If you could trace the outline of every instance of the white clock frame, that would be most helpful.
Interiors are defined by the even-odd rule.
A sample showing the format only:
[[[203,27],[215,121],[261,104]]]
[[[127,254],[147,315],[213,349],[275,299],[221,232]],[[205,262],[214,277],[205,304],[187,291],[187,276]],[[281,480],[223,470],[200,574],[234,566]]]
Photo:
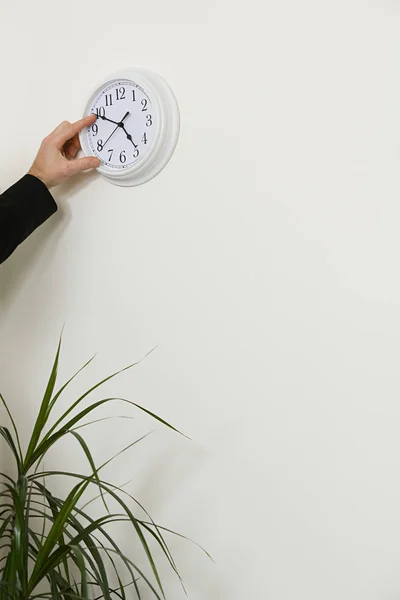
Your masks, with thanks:
[[[120,186],[136,186],[148,182],[162,171],[172,157],[178,141],[180,129],[180,116],[179,107],[175,96],[169,85],[161,76],[154,72],[143,68],[130,68],[115,73],[107,77],[95,88],[86,105],[83,116],[89,115],[94,101],[100,92],[107,84],[120,79],[133,81],[148,95],[152,103],[152,110],[156,118],[155,121],[157,129],[152,142],[152,146],[147,153],[124,171],[113,171],[102,164],[97,168],[97,172],[110,183]],[[80,141],[83,153],[89,156],[94,156],[88,141],[87,127],[80,132]]]

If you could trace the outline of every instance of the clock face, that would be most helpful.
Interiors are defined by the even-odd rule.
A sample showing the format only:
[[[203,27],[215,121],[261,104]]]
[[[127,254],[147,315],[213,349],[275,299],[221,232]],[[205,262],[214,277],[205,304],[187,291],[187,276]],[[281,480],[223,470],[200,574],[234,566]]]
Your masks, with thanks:
[[[87,131],[88,144],[93,154],[102,161],[102,166],[115,172],[122,172],[141,160],[151,149],[157,129],[157,120],[155,108],[148,94],[138,85],[134,81],[121,79],[109,82],[97,91],[91,104],[88,112],[97,115],[97,120]]]

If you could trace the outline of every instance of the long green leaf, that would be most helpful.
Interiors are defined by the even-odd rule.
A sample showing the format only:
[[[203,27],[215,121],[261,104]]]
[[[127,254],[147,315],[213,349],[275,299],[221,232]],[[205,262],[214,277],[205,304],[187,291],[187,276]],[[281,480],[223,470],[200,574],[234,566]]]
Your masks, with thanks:
[[[11,450],[15,458],[17,465],[18,475],[22,472],[22,467],[18,452],[10,432],[9,431],[6,427],[1,426],[0,429],[0,435],[4,438]]]
[[[91,568],[87,567],[87,573],[96,580],[100,580],[100,576],[96,569],[95,565],[89,554],[81,549],[82,554],[88,563]],[[68,569],[68,573],[63,578],[59,571],[57,577],[57,582],[61,581],[62,585],[64,591],[72,590],[72,586],[71,577]],[[68,562],[68,558],[71,558],[76,563],[76,558],[68,551],[64,557],[62,562]],[[50,568],[43,575],[43,577],[48,577],[50,573],[54,570]],[[66,530],[65,534],[69,539],[73,539],[73,535]],[[38,536],[31,530],[31,534],[33,538],[37,541],[39,540]],[[35,510],[36,513],[41,516],[45,516],[42,510]],[[50,517],[46,515],[53,523],[55,518]],[[44,504],[35,501],[35,504],[44,505]],[[40,544],[38,544],[38,548],[41,548]],[[66,545],[65,548],[70,549]],[[90,552],[91,554],[95,553]],[[36,556],[35,561],[36,563]]]
[[[71,431],[78,422],[82,421],[83,418],[101,406],[109,402],[118,401],[131,405],[145,412],[164,425],[183,436],[188,437],[163,419],[132,401],[122,398],[105,398],[92,404],[73,417],[70,421],[63,425],[61,429],[52,435],[47,434],[37,448],[35,452],[31,457],[29,466],[33,465],[36,461],[40,460],[52,445],[62,437]],[[50,430],[54,432],[54,427]]]
[[[25,468],[29,468],[39,460],[42,460],[44,456],[51,446],[64,436],[68,434],[74,428],[75,424],[81,421],[88,414],[106,403],[114,401],[120,401],[141,409],[141,407],[135,403],[126,399],[120,398],[107,398],[96,402],[86,408],[76,415],[59,430],[50,437],[46,436],[38,446],[36,450],[32,455],[28,464],[26,464]],[[152,413],[145,411],[157,420],[183,436],[177,429]]]
[[[13,592],[12,589],[16,590],[16,586],[12,585],[10,581],[1,581],[0,584],[0,598],[10,598],[11,600],[15,600],[16,596],[16,591]],[[12,588],[11,590],[9,589]]]
[[[14,479],[8,475],[2,472],[0,472],[0,476],[6,478],[9,483],[14,484]],[[0,482],[3,486],[4,484],[4,482]]]
[[[67,381],[53,397],[48,407],[48,413],[51,413],[50,412],[61,395],[62,393],[68,386],[94,359],[96,355],[94,355]]]
[[[26,479],[22,478],[20,486],[18,490],[10,486],[10,491],[14,502],[15,516],[13,526],[12,553],[14,554],[15,574],[15,582],[16,587],[19,592],[25,592],[27,585],[27,538],[25,528],[25,522],[24,509],[26,497]]]
[[[98,569],[96,576],[102,587],[104,598],[109,599],[107,583],[107,577],[103,562],[98,552],[94,550],[91,550],[94,560],[97,565]],[[78,510],[76,506],[70,508],[69,512],[66,517],[65,522],[75,528],[80,534],[84,529],[74,517],[73,518],[72,510]],[[36,481],[35,484],[46,497],[50,495],[52,499],[52,502],[56,503],[60,512],[64,509],[65,503],[51,495],[49,491],[43,487],[40,483]],[[96,570],[95,565],[87,555],[85,555],[86,559],[90,562],[92,568]],[[68,530],[64,526],[64,534],[69,536],[70,540],[74,539],[69,534]],[[92,544],[90,536],[86,536],[87,546]],[[49,562],[48,560],[45,567],[49,568]],[[90,482],[89,478],[82,478],[86,481]],[[65,557],[65,551],[62,557],[63,561]],[[68,548],[65,544],[61,547]]]
[[[157,524],[157,528],[161,530],[165,531],[173,535],[190,542],[191,543],[198,547],[210,560],[215,563],[215,562],[212,556],[199,544],[187,537],[183,535],[165,527],[158,525]],[[140,523],[147,525],[151,525],[148,523],[140,521]]]
[[[181,578],[174,561],[166,550],[159,536],[147,525],[143,522],[138,520],[138,521],[142,526],[157,542],[160,546],[168,561],[171,567],[175,572],[179,579],[182,586],[186,594],[186,590],[184,586],[182,578]]]
[[[59,571],[54,570],[47,573],[46,577],[50,584],[51,588],[51,594],[52,598],[63,598],[63,600],[71,600],[78,597],[80,597],[73,592],[70,576],[63,577]],[[29,547],[30,549],[30,557],[34,563],[37,561],[38,552],[42,546],[39,536],[30,528],[30,535],[32,542]]]
[[[152,570],[162,594],[163,598],[165,598],[163,587],[153,558],[146,540],[142,532],[137,520],[129,508],[117,494],[110,488],[101,481],[100,482],[100,486],[109,493],[108,494],[116,500],[127,514],[136,532],[144,550],[150,564]],[[73,473],[68,473],[69,476],[81,479],[87,480],[88,478],[79,474]],[[62,473],[67,474],[64,472],[52,471],[50,472],[46,472],[46,476],[49,476]]]
[[[110,489],[101,481],[100,483],[104,490],[114,498],[123,508],[127,515],[127,519],[126,520],[133,524],[142,545],[148,558],[154,574],[163,596],[165,599],[163,588],[152,556],[146,541],[140,529],[136,519],[123,501]],[[80,474],[54,471],[46,472],[46,476],[58,475],[63,474],[86,481],[86,477]],[[135,564],[135,568],[140,574],[153,591],[153,587],[148,580]],[[78,543],[80,538],[74,538],[73,543]],[[43,475],[38,473],[35,477],[39,477]],[[105,531],[101,530],[103,534],[106,535]],[[131,563],[131,561],[125,557],[125,559]],[[92,521],[91,528],[94,522],[94,521]],[[74,510],[78,510],[76,506]],[[58,560],[58,555],[55,559]]]
[[[7,528],[11,521],[12,516],[10,514],[4,521],[0,527],[0,540],[2,539],[5,532]]]
[[[154,348],[147,353],[144,357],[137,361],[118,371],[113,373],[102,380],[93,386],[77,399],[61,417],[57,421],[49,431],[45,437],[46,440],[53,432],[62,421],[73,411],[75,407],[83,401],[88,395],[108,381],[112,379],[118,375],[136,366],[150,354],[153,352]]]
[[[119,556],[123,562],[129,573],[132,579],[132,582],[135,587],[136,592],[139,600],[141,597],[139,589],[136,583],[136,580],[131,568],[124,554],[120,551],[118,547],[111,537],[107,532],[102,526],[98,526],[99,531],[106,539],[112,546],[117,553],[119,553]],[[71,526],[77,530],[81,534],[84,529],[76,518],[71,514],[70,519]],[[75,511],[77,515],[81,516],[86,519],[89,523],[93,523],[95,521],[86,513],[84,513],[82,509],[75,507]],[[94,548],[90,551],[94,552],[96,550]]]
[[[151,590],[158,600],[161,600],[161,598],[154,586],[149,581],[144,574],[138,567],[138,566],[134,564],[131,560],[127,558],[127,561],[133,566],[135,570],[137,570],[141,577],[147,584]],[[115,552],[112,548],[108,548],[106,549],[110,552]],[[165,598],[165,596],[163,593],[163,598]]]
[[[40,551],[29,582],[28,589],[30,593],[36,586],[40,579],[39,575],[43,567],[44,563],[48,561],[50,553],[53,549],[59,538],[64,526],[66,520],[71,511],[85,491],[92,479],[86,477],[71,490],[52,527],[47,536],[46,541]]]
[[[59,340],[55,359],[53,365],[49,379],[39,412],[29,444],[25,459],[25,464],[29,464],[30,458],[34,451],[48,418],[48,409],[56,382],[62,338],[62,333]]]
[[[75,431],[94,424],[108,420],[115,419],[120,419],[135,420],[135,418],[133,417],[128,416],[124,415],[116,415],[114,416],[104,417],[90,421],[78,426],[73,429]]]
[[[70,433],[77,439],[81,446],[87,458],[92,469],[92,472],[98,484],[100,484],[100,479],[99,480],[98,472],[91,453],[85,441],[82,436],[75,431],[71,430],[70,429]],[[99,486],[99,490],[106,510],[109,512],[109,510],[106,502],[100,485]]]
[[[178,577],[185,592],[183,581],[178,571],[171,553],[162,535],[149,514],[141,504],[132,496],[119,487],[108,484],[112,488],[121,492],[121,491],[134,501],[145,513],[151,520],[151,524],[155,527],[157,534],[156,534],[145,525],[143,525],[156,540],[161,547],[168,561]],[[104,463],[98,468],[98,472],[112,461],[130,448],[150,435],[151,431],[127,446]],[[85,507],[95,499],[94,498],[84,505]],[[102,495],[98,497],[105,499]],[[144,524],[141,520],[140,523]]]
[[[0,395],[0,399],[3,404],[4,405],[9,417],[14,431],[19,453],[20,462],[22,463],[23,457],[18,431],[16,427],[16,425],[11,412],[6,402],[1,394]]]
[[[143,527],[150,525],[154,527],[157,533],[157,541],[161,546],[167,558],[178,577],[183,587],[183,581],[177,569],[171,553],[158,525],[154,521],[149,513],[139,501],[125,490],[123,488],[131,482],[129,481],[122,485],[116,486],[108,482],[104,482],[106,485],[130,498],[147,516],[150,520],[150,524],[143,521],[138,521]],[[96,496],[89,501],[81,508],[84,508],[101,496]],[[98,471],[100,471],[109,461],[108,461],[99,467]],[[111,461],[119,455],[119,453],[110,459]],[[168,530],[173,534],[180,535],[175,532]],[[201,546],[199,547],[205,552],[206,552]],[[154,535],[154,531],[150,533]],[[138,441],[144,438],[140,438]]]
[[[71,545],[71,549],[74,553],[76,557],[78,566],[81,574],[81,597],[85,599],[85,600],[89,600],[88,592],[87,579],[87,575],[85,563],[83,555],[78,545]]]
[[[52,495],[48,489],[44,485],[40,484],[43,497],[47,500],[48,505],[51,511],[54,521],[57,519],[59,512],[59,508]],[[67,559],[63,563],[66,578],[69,582],[70,578],[69,569]],[[61,530],[58,542],[61,545],[65,545],[64,532],[65,531]],[[43,540],[43,534],[47,515],[46,514],[43,520],[43,527],[42,536],[41,540]],[[35,483],[36,487],[38,487],[37,481]]]

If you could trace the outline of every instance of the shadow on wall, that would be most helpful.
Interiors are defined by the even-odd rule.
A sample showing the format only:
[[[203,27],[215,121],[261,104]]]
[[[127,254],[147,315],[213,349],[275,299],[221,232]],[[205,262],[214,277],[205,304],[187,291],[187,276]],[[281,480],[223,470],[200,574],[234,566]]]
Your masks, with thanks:
[[[5,318],[9,308],[17,299],[27,282],[34,276],[32,271],[40,272],[51,262],[51,258],[54,254],[58,239],[71,220],[71,214],[68,202],[78,188],[82,189],[90,184],[96,174],[91,173],[77,175],[72,180],[58,187],[54,196],[60,210],[40,227],[24,242],[18,247],[11,257],[0,266],[0,321]],[[51,295],[46,294],[47,301],[51,301]]]

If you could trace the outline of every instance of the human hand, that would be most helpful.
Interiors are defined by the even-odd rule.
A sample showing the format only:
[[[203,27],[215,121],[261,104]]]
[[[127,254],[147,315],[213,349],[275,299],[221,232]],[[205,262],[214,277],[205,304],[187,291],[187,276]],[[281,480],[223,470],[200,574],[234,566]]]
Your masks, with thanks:
[[[75,158],[81,148],[79,137],[79,133],[84,127],[88,127],[96,121],[96,115],[91,115],[72,124],[66,121],[62,122],[57,128],[42,141],[39,151],[28,173],[38,178],[49,188],[56,186],[79,172],[91,169],[97,168],[102,162],[96,157]]]

